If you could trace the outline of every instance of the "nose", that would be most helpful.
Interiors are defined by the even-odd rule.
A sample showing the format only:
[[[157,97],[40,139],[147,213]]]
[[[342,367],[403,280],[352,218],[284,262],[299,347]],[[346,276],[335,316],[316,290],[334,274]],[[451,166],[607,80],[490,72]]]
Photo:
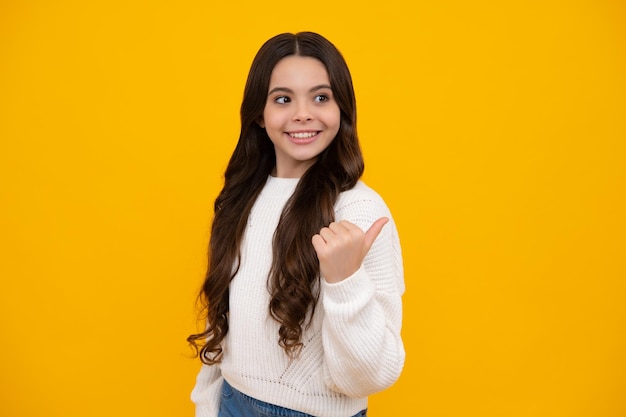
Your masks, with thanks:
[[[293,120],[299,122],[306,122],[312,120],[313,118],[312,114],[309,107],[307,103],[300,103],[295,107],[295,111],[293,115]]]

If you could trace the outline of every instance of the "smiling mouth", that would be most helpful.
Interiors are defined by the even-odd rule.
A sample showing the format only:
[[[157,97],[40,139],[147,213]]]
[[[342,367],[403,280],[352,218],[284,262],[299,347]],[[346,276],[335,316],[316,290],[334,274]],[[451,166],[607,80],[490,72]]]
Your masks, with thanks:
[[[300,132],[288,133],[289,136],[295,139],[306,139],[311,138],[319,134],[321,132],[319,131],[314,131],[310,132]]]

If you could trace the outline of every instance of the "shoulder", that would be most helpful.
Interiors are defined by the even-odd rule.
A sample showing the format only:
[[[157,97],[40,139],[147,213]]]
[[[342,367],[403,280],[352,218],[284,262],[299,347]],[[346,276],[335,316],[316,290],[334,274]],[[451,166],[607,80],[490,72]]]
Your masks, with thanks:
[[[336,220],[348,220],[353,221],[359,219],[366,221],[372,221],[384,216],[389,217],[391,216],[390,210],[381,195],[362,181],[358,181],[356,185],[351,189],[343,192],[338,196],[335,206],[335,210]]]

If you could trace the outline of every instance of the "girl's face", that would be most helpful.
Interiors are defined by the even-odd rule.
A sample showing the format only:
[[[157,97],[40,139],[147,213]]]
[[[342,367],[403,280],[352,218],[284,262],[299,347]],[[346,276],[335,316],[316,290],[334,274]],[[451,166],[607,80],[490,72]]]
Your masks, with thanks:
[[[340,125],[340,109],[334,98],[325,66],[316,58],[297,56],[288,56],[277,63],[271,75],[267,99],[262,118],[259,123],[266,131],[275,148],[276,156],[276,165],[273,176],[289,178],[299,178],[315,161],[319,154],[325,150],[336,136]]]

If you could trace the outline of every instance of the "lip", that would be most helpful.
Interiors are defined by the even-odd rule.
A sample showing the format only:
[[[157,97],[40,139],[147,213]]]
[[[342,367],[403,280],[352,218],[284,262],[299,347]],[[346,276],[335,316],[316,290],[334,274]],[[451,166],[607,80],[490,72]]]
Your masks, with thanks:
[[[285,134],[290,141],[295,144],[300,145],[305,145],[314,142],[320,135],[321,131],[317,130],[301,130],[297,131],[293,131],[285,132]],[[315,135],[303,138],[297,138],[290,135],[297,133],[313,133]]]

